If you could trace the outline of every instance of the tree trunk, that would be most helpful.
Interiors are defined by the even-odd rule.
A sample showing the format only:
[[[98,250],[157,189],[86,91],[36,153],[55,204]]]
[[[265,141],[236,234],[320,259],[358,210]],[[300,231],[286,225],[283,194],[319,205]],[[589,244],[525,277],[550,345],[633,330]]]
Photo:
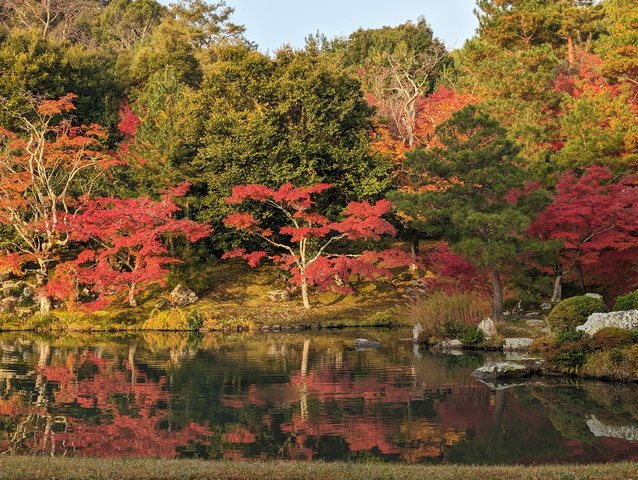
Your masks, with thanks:
[[[575,57],[575,52],[573,36],[569,35],[567,39],[568,62],[568,66],[572,68],[574,67],[576,62]]]
[[[414,271],[418,270],[418,266],[416,263],[416,257],[418,256],[420,247],[420,240],[418,234],[414,233],[412,234],[411,243],[411,252],[415,260],[415,262],[410,265],[409,270],[412,272],[416,272]]]
[[[562,299],[562,285],[561,283],[562,279],[562,275],[558,274],[555,278],[553,292],[551,299],[552,304],[553,303],[557,303],[561,301]]]
[[[132,284],[129,288],[128,303],[131,308],[135,308],[139,305],[138,304],[135,298],[135,293],[134,295],[136,285]]]
[[[494,321],[503,321],[503,289],[499,272],[496,268],[492,268],[492,273],[493,296],[492,305],[492,315]]]
[[[308,311],[311,307],[311,305],[309,300],[308,287],[308,280],[302,275],[303,279],[301,284],[301,288],[302,298],[304,309],[305,307]]]
[[[47,263],[42,260],[38,261],[39,266],[39,270],[36,274],[36,282],[38,287],[43,287],[46,283],[48,275]],[[40,292],[38,295],[39,303],[39,312],[45,315],[49,314],[51,310],[51,300],[45,294]]]
[[[587,292],[586,291],[586,287],[582,266],[580,262],[581,261],[577,261],[575,265],[576,270],[578,278],[579,285],[583,293]]]

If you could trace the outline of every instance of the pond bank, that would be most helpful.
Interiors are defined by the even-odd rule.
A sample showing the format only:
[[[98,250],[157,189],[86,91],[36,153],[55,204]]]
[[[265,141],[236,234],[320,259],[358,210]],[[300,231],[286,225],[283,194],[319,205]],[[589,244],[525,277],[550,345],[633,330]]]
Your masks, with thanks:
[[[46,479],[143,480],[147,479],[162,480],[198,479],[233,480],[321,480],[329,478],[335,480],[376,480],[400,478],[404,480],[456,480],[460,478],[467,480],[579,480],[592,479],[623,480],[634,478],[638,468],[638,463],[626,463],[583,465],[550,465],[526,467],[522,466],[503,467],[497,466],[461,466],[453,465],[431,466],[370,463],[274,462],[216,462],[192,460],[121,459],[67,458],[25,457],[1,456],[0,461],[0,479]]]

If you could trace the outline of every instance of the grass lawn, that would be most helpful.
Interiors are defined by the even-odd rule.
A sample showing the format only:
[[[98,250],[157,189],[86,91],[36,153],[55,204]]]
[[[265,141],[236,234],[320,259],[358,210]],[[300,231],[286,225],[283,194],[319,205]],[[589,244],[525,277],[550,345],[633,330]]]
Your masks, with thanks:
[[[366,464],[282,462],[212,462],[192,460],[180,460],[132,459],[128,460],[73,458],[43,458],[2,456],[0,460],[0,479],[50,479],[63,480],[70,479],[121,480],[146,479],[176,479],[280,480],[313,480],[318,479],[341,480],[379,480],[383,479],[412,480],[592,480],[596,479],[615,480],[627,480],[638,479],[638,463],[624,463],[571,466],[556,465],[524,467],[520,466],[505,467],[495,466],[427,466],[373,463]]]

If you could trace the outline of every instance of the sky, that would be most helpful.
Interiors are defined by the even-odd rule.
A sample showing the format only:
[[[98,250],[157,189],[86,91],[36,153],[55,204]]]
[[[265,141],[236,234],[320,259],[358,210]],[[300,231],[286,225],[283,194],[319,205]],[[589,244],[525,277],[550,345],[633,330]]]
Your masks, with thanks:
[[[360,27],[367,28],[374,28],[397,25],[408,20],[415,20],[422,14],[432,27],[436,36],[445,42],[446,46],[451,49],[461,47],[466,39],[472,36],[477,25],[473,12],[476,0],[281,0],[227,0],[227,4],[236,9],[232,21],[246,26],[246,37],[259,45],[260,50],[272,52],[282,45],[288,43],[295,47],[302,47],[307,36],[318,31],[329,37],[345,36]]]

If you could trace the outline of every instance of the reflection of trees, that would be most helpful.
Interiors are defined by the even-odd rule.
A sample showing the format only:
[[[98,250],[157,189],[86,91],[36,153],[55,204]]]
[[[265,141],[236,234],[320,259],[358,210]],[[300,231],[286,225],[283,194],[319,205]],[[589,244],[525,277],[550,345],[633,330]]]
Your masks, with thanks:
[[[209,433],[205,427],[194,423],[179,426],[172,423],[169,417],[170,394],[165,389],[166,377],[152,378],[135,361],[136,346],[132,344],[126,353],[122,351],[103,356],[100,349],[79,349],[55,351],[48,342],[41,342],[24,351],[25,357],[37,351],[38,359],[31,375],[23,376],[11,383],[4,382],[0,410],[3,415],[1,450],[12,453],[45,453],[51,455],[64,454],[75,451],[94,456],[176,456],[178,448],[206,437]],[[56,363],[51,363],[52,351],[56,352]]]
[[[550,460],[577,460],[588,455],[596,458],[624,448],[621,440],[593,439],[584,420],[594,414],[603,431],[616,431],[608,427],[638,416],[638,402],[630,389],[597,388],[595,384],[583,384],[579,389],[524,387],[494,393],[468,375],[484,358],[481,354],[458,357],[413,354],[411,344],[397,342],[393,333],[379,334],[383,350],[356,353],[344,336],[307,333],[266,336],[187,336],[169,333],[90,338],[77,341],[15,334],[10,341],[0,337],[3,355],[0,371],[0,450],[11,453],[69,454],[76,453],[99,456],[195,456],[203,458],[274,458],[339,460],[374,458],[411,462],[530,462]]]

